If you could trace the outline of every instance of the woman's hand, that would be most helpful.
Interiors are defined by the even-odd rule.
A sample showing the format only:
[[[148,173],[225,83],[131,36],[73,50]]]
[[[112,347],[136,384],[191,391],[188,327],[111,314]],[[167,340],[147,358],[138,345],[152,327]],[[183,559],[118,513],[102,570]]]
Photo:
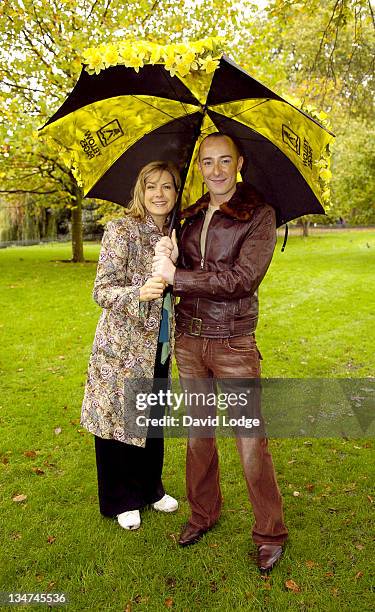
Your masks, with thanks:
[[[140,289],[140,296],[139,298],[140,302],[151,301],[156,299],[162,296],[165,288],[167,284],[161,276],[156,276],[148,279]]]
[[[171,238],[167,236],[163,236],[158,242],[155,247],[155,255],[164,255],[171,259],[172,263],[176,263],[179,253],[176,238],[176,230],[173,230]]]

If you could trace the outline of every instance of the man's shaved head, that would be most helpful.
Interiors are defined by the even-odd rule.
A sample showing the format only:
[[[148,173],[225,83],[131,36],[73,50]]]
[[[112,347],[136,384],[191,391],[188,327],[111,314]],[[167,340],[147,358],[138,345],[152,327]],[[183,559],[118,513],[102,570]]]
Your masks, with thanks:
[[[204,138],[200,144],[198,153],[198,157],[199,161],[201,158],[201,154],[202,146],[210,139],[226,139],[231,142],[231,143],[236,154],[237,160],[240,156],[244,157],[241,151],[239,146],[232,137],[224,133],[217,132],[213,132],[215,133],[210,134]]]

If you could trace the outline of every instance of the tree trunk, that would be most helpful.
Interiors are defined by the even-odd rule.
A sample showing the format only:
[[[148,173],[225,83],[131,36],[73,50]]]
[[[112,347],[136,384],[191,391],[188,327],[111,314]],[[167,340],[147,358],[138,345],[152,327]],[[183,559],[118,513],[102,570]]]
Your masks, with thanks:
[[[302,236],[304,237],[308,237],[309,235],[309,230],[310,220],[301,219],[302,231]]]
[[[82,192],[80,188],[74,183],[73,190],[75,201],[74,206],[71,210],[72,244],[72,261],[76,263],[80,262],[84,262],[83,245],[82,218]]]

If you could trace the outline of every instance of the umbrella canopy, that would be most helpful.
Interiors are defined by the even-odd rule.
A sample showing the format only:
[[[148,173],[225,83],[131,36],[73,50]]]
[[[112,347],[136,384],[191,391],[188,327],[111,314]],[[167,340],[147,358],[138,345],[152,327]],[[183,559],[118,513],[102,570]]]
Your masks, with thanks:
[[[127,205],[137,176],[141,168],[152,160],[172,161],[182,170],[184,186],[182,206],[193,203],[205,190],[195,162],[200,142],[208,134],[219,131],[235,137],[245,156],[245,163],[241,173],[243,180],[251,183],[276,210],[278,226],[305,213],[324,214],[322,204],[327,194],[328,156],[333,134],[312,118],[249,75],[226,56],[214,51],[214,44],[201,42],[198,50],[189,53],[190,64],[178,69],[177,50],[171,62],[171,47],[162,62],[151,64],[140,61],[138,66],[116,55],[121,64],[90,70],[90,65],[83,68],[77,83],[65,102],[40,131],[55,140],[64,159],[70,166],[85,195]]]

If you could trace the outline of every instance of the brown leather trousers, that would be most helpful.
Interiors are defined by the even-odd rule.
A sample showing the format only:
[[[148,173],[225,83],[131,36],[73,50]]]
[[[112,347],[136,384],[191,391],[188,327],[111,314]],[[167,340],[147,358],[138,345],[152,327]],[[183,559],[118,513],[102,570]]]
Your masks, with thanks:
[[[232,379],[260,379],[260,354],[257,348],[254,335],[226,338],[214,338],[194,337],[177,331],[175,350],[182,388],[191,393],[213,393],[218,379],[221,390]],[[282,501],[267,440],[262,431],[253,437],[241,435],[240,431],[234,430],[238,450],[255,519],[252,533],[255,544],[281,544],[286,540],[288,533],[283,517]],[[198,528],[206,529],[212,526],[220,516],[222,501],[219,478],[219,464],[214,429],[210,432],[205,431],[201,438],[193,434],[189,436],[187,447],[186,476],[187,496],[191,510],[190,523]],[[189,409],[191,415],[200,417],[215,416],[217,406],[207,406],[205,401]],[[260,417],[260,402],[259,406],[251,407],[252,415]],[[232,416],[228,406],[229,418]]]

